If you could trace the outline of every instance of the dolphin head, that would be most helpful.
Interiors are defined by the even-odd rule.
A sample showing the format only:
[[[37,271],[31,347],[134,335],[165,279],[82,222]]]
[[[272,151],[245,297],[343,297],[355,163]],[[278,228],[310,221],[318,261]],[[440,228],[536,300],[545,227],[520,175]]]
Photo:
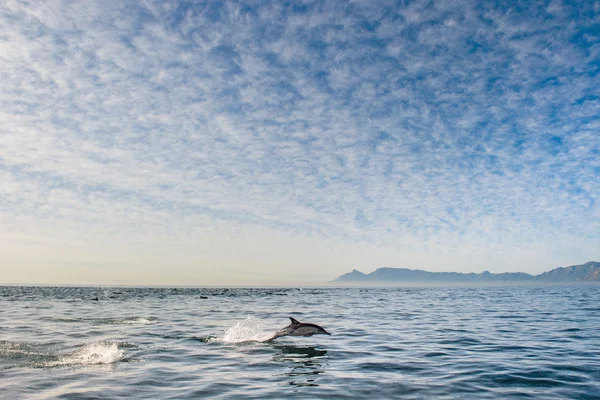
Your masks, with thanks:
[[[331,333],[327,332],[324,328],[320,327],[317,327],[316,333],[315,331],[313,334],[322,334],[331,335]]]

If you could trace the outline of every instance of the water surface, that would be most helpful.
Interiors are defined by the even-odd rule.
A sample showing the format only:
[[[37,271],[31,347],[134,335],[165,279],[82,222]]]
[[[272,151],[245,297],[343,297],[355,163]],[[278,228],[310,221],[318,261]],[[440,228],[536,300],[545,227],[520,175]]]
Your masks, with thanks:
[[[206,397],[228,399],[255,398],[342,398],[471,399],[500,398],[600,399],[600,287],[404,288],[367,289],[353,288],[209,289],[0,287],[0,398],[146,398],[177,399]],[[273,342],[262,341],[289,322],[287,316],[321,325],[333,334],[301,338],[282,337]]]

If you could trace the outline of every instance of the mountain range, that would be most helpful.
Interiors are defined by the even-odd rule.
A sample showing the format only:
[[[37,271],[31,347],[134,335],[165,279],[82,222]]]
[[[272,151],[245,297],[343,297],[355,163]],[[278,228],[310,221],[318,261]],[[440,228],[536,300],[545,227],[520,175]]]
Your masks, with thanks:
[[[387,283],[399,284],[404,283],[432,283],[436,284],[443,283],[532,283],[595,282],[600,282],[600,262],[591,261],[584,264],[556,268],[538,275],[533,275],[521,272],[491,273],[487,271],[480,273],[434,272],[415,269],[401,268],[379,268],[369,274],[365,274],[357,270],[342,275],[330,283],[376,284]]]

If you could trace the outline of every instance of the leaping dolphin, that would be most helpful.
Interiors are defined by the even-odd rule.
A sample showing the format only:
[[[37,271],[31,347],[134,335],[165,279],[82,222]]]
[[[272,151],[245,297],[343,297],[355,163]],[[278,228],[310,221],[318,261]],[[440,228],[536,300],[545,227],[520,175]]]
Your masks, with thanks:
[[[280,330],[271,338],[269,340],[273,340],[279,337],[286,336],[298,336],[309,337],[315,334],[321,334],[332,335],[323,328],[315,324],[305,323],[301,323],[295,319],[290,316],[291,324]]]

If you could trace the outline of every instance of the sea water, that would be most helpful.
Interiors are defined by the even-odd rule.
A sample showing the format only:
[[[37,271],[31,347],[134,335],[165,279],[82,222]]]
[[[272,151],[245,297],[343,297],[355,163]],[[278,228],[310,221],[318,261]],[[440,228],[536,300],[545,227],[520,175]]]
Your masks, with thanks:
[[[538,398],[543,399],[600,399],[600,286],[544,287],[432,288],[266,288],[255,289],[167,288],[13,287],[0,287],[0,399],[107,398],[172,399],[212,398],[221,399],[319,399],[373,399],[377,398],[434,399]],[[265,341],[277,330],[289,324],[288,316],[325,327],[333,336],[283,337],[271,342]]]

